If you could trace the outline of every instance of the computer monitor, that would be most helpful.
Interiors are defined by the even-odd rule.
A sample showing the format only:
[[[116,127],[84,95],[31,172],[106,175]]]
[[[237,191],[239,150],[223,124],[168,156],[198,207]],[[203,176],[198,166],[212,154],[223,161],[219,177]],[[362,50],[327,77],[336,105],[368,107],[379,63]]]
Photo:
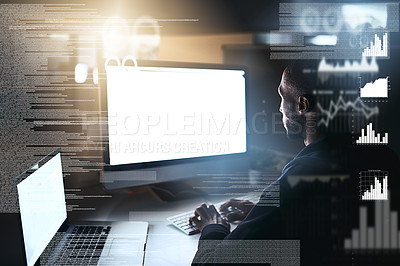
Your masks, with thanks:
[[[194,64],[153,61],[139,61],[138,65],[125,66],[129,58],[121,63],[116,59],[113,65],[106,65],[107,82],[106,99],[106,107],[108,122],[106,130],[105,169],[104,181],[107,187],[117,187],[167,181],[194,176],[203,171],[223,171],[238,164],[234,160],[247,152],[246,129],[246,73],[244,67],[230,67],[223,65]],[[243,162],[243,155],[239,161]]]
[[[25,253],[26,265],[30,266],[35,264],[60,227],[65,221],[67,217],[67,213],[64,192],[62,168],[60,148],[45,157],[18,177],[17,185],[18,201],[20,212],[19,214],[22,228],[23,244]]]

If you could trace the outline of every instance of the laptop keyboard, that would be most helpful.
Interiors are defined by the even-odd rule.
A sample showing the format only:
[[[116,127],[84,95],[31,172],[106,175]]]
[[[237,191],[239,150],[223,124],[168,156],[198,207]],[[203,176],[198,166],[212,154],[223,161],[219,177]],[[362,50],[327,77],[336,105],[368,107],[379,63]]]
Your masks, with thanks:
[[[75,226],[72,232],[68,235],[66,244],[63,251],[60,255],[55,261],[56,265],[97,265],[99,259],[105,244],[108,235],[111,228],[110,226]]]

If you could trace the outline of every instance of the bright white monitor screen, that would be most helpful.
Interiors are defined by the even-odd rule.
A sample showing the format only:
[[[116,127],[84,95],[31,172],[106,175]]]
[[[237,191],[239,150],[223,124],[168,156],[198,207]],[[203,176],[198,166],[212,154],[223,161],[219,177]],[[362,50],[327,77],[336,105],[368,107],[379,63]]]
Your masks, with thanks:
[[[240,153],[246,152],[246,115],[244,70],[238,70],[146,67],[110,66],[107,69],[107,92],[110,165],[116,165],[218,155]]]
[[[67,217],[62,172],[62,167],[60,153],[59,153],[51,159],[25,179],[18,184],[17,187],[20,211],[23,235],[26,257],[28,266],[34,265],[37,260]]]

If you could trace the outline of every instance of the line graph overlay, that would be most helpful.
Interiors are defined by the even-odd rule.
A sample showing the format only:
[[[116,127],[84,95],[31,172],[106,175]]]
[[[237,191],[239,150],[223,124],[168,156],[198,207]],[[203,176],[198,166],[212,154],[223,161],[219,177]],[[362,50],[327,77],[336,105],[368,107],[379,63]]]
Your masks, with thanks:
[[[344,64],[342,65],[338,63],[336,64],[330,64],[326,62],[325,58],[322,58],[322,59],[319,64],[318,68],[318,72],[321,73],[327,72],[334,73],[355,72],[377,72],[379,71],[379,67],[374,56],[372,59],[370,63],[369,64],[366,58],[367,57],[362,57],[361,62],[356,61],[352,62],[348,61],[350,60],[345,60]]]
[[[333,120],[340,111],[346,111],[350,108],[355,111],[362,113],[366,119],[368,119],[373,116],[379,114],[379,109],[377,106],[371,107],[367,106],[359,97],[354,101],[347,100],[349,101],[344,100],[340,94],[337,101],[330,100],[329,106],[326,110],[318,101],[317,106],[323,117],[318,121],[318,125],[324,124],[327,128],[331,120]]]

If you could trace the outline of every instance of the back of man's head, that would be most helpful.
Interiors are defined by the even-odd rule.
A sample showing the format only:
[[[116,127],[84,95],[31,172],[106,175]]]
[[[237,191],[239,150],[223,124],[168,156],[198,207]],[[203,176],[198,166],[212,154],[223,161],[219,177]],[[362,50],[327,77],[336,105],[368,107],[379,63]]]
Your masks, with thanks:
[[[317,75],[316,70],[318,66],[316,61],[303,60],[301,61],[295,61],[289,64],[285,69],[283,74],[284,76],[286,93],[294,100],[301,96],[305,96],[313,103],[315,102],[313,94],[317,87]],[[311,109],[316,105],[312,104]]]

